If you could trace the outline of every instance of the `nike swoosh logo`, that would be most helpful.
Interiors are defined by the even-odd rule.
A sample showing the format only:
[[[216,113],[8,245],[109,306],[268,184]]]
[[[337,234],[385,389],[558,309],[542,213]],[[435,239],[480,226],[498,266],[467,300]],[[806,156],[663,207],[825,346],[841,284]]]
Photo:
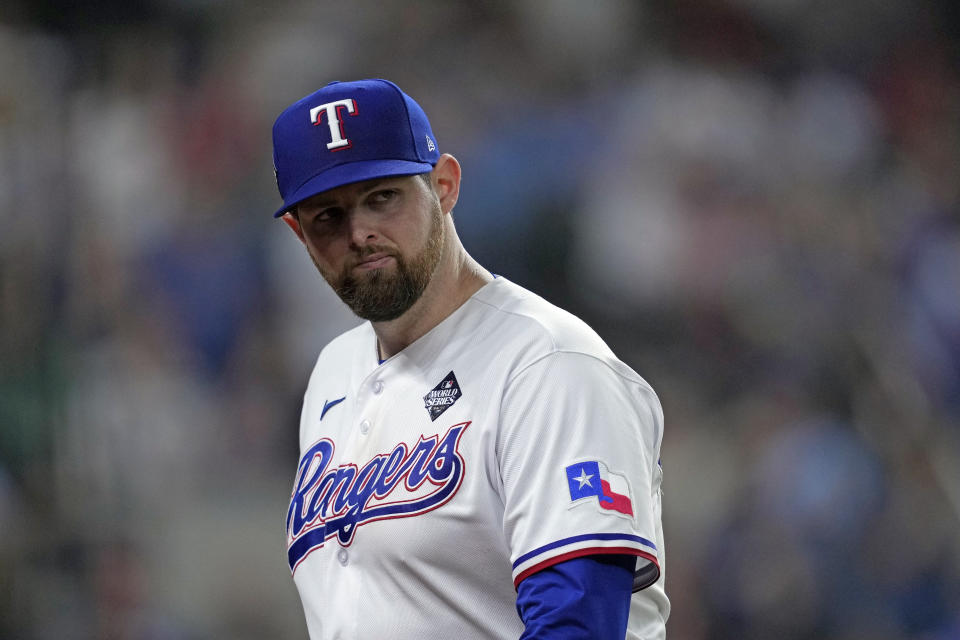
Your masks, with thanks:
[[[345,396],[338,399],[326,401],[323,408],[321,413],[320,420],[322,420],[328,410],[345,400]]]

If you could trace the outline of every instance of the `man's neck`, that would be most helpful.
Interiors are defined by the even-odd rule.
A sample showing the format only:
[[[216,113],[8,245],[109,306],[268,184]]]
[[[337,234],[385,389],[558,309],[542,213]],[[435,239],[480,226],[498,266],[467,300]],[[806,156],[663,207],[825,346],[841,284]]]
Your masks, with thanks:
[[[400,317],[392,321],[372,323],[377,336],[380,359],[386,359],[399,352],[431,330],[466,302],[477,291],[492,280],[493,276],[468,255],[458,241],[452,252],[455,256],[452,260],[442,260],[428,285],[416,303]]]

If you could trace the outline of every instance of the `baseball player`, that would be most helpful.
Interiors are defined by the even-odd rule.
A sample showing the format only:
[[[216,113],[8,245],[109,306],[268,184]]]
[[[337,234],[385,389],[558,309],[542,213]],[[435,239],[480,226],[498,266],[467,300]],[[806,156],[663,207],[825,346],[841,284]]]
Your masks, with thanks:
[[[277,212],[302,242],[321,275],[364,323],[324,347],[307,385],[300,427],[300,456],[286,519],[288,562],[303,603],[312,640],[355,639],[663,638],[670,605],[663,589],[664,553],[660,507],[662,411],[652,388],[618,358],[584,322],[475,262],[462,247],[451,216],[459,194],[461,167],[453,156],[441,153],[425,113],[416,102],[387,80],[332,83],[293,104],[279,116],[273,128],[275,170],[283,204]]]

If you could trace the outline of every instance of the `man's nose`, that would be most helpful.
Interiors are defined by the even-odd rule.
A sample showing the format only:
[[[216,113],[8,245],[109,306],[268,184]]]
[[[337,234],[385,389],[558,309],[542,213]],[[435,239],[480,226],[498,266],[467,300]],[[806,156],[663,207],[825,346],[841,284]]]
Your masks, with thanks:
[[[376,216],[371,212],[363,207],[355,207],[350,212],[348,216],[348,231],[351,244],[358,246],[363,246],[376,240],[378,233],[376,229]]]

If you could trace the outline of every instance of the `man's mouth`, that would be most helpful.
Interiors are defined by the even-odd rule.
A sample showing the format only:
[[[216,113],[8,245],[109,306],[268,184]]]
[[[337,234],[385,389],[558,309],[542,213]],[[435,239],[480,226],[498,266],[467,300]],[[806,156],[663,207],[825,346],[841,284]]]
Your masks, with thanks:
[[[386,266],[395,260],[391,255],[383,253],[375,253],[363,259],[355,265],[354,269],[361,270],[369,270],[381,268]]]

